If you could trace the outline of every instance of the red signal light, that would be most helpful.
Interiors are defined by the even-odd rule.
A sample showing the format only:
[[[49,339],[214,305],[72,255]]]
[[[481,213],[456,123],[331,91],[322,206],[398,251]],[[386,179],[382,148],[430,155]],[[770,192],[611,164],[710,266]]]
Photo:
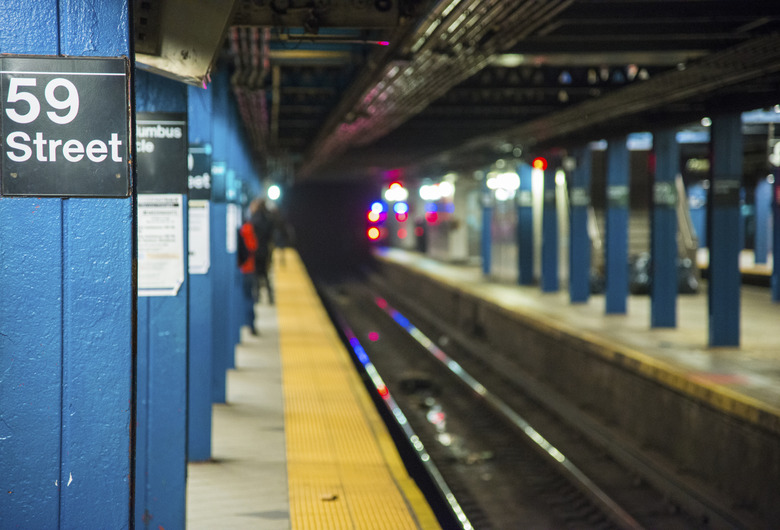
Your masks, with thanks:
[[[372,240],[377,240],[380,236],[380,230],[376,227],[372,227],[368,229],[367,234],[368,238]]]
[[[372,210],[368,212],[367,217],[369,221],[374,223],[379,221],[380,217],[380,212],[379,212],[375,210]]]
[[[531,165],[534,169],[538,169],[543,170],[547,169],[548,164],[546,159],[542,157],[538,157],[534,159],[533,160]]]

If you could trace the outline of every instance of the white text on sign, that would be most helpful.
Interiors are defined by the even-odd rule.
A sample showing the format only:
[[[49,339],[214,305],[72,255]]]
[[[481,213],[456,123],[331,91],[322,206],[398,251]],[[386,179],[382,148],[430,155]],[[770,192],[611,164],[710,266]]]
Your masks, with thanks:
[[[96,138],[85,143],[77,139],[44,138],[44,132],[35,132],[34,137],[23,131],[11,131],[6,137],[7,155],[10,160],[21,163],[33,159],[33,153],[37,162],[80,162],[86,157],[90,162],[101,163],[110,157],[112,162],[123,162],[122,141],[117,133],[111,133],[107,140]],[[52,109],[45,112],[47,119],[58,126],[71,123],[78,116],[80,105],[79,93],[75,83],[60,77],[49,80],[44,89],[45,103]],[[9,81],[8,94],[6,100],[11,106],[5,109],[7,117],[18,124],[29,124],[35,122],[41,114],[42,106],[37,96],[28,89],[37,86],[38,79],[33,77],[12,77]]]

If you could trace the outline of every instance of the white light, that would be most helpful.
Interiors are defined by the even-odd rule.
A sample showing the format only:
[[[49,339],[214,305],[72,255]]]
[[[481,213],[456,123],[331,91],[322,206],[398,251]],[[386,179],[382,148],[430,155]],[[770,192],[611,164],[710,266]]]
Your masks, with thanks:
[[[489,189],[494,190],[498,188],[499,187],[498,174],[494,172],[490,172],[489,174],[488,172],[486,184]]]
[[[701,119],[701,125],[705,127],[709,127],[712,125],[712,121],[711,118],[707,117],[705,117]]]
[[[500,188],[509,191],[514,191],[519,189],[520,183],[520,178],[518,174],[514,172],[505,172],[501,173],[497,176],[498,186]]]
[[[398,183],[393,183],[384,193],[385,200],[389,202],[406,201],[408,197],[408,191],[402,186]]]
[[[534,168],[531,172],[532,180],[532,191],[535,195],[539,196],[543,193],[544,187],[544,171],[539,169]]]
[[[498,201],[505,201],[509,199],[510,198],[510,194],[508,190],[501,188],[499,188],[495,190],[495,196]]]
[[[434,184],[430,184],[421,186],[419,193],[421,199],[425,201],[438,201],[442,197],[439,185]]]
[[[281,194],[281,190],[279,186],[277,185],[273,185],[268,188],[267,193],[268,199],[275,201],[279,199]]]
[[[558,170],[555,174],[555,179],[556,185],[561,186],[565,184],[566,178],[565,172],[562,170]]]
[[[454,194],[455,189],[453,184],[446,180],[439,183],[438,188],[439,194],[440,192],[441,197],[445,198],[452,197]]]
[[[493,65],[502,67],[511,68],[517,67],[525,62],[525,57],[521,54],[501,54],[493,57],[492,61],[491,61]]]
[[[461,0],[454,0],[450,2],[450,3],[444,10],[441,14],[442,18],[447,17],[452,10],[459,4]]]

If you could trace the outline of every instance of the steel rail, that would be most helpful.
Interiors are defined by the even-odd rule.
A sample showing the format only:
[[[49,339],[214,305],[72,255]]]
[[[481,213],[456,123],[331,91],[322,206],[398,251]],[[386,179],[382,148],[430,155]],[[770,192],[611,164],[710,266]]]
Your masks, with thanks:
[[[433,462],[424,445],[409,423],[402,410],[398,405],[351,328],[341,314],[331,307],[330,311],[339,327],[346,338],[354,356],[363,367],[378,395],[380,396],[414,451],[418,459],[446,504],[450,512],[450,516],[457,522],[462,530],[475,530],[441,473]]]
[[[637,530],[645,528],[587,476],[572,462],[499,397],[493,394],[452,359],[427,336],[398,311],[381,298],[377,298],[376,305],[386,313],[402,328],[444,366],[523,433],[530,443],[560,471],[569,478],[570,482],[600,508],[618,527],[629,530]]]

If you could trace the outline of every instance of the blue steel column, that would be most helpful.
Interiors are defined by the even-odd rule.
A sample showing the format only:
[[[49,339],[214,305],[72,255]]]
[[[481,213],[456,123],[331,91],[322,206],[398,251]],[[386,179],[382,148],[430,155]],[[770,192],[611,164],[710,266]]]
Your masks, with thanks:
[[[132,199],[0,198],[0,464],[0,525],[4,528],[126,528],[132,524],[132,439],[135,291]],[[127,2],[117,0],[91,3],[44,0],[19,0],[0,9],[0,50],[4,53],[50,55],[129,56],[129,20]]]
[[[520,187],[518,191],[517,224],[518,270],[518,284],[523,285],[532,285],[534,281],[533,263],[534,259],[533,222],[532,167],[526,164],[520,164],[517,169],[520,177]]]
[[[188,336],[188,283],[185,269],[185,281],[175,296],[143,296],[138,298],[138,336],[145,338],[138,343],[137,421],[136,492],[136,528],[184,528],[186,513],[186,447]],[[187,113],[187,88],[184,84],[139,70],[136,79],[137,111],[142,112],[168,112]],[[184,255],[187,256],[187,221],[185,196],[183,226]],[[139,168],[139,179],[144,178],[143,168]],[[181,160],[182,167],[186,169],[186,160]]]
[[[550,166],[545,170],[544,181],[542,225],[541,288],[542,292],[554,292],[559,290],[558,263],[558,222],[556,198],[555,170],[551,161]]]
[[[627,136],[609,139],[607,151],[607,201],[605,254],[606,282],[605,300],[607,314],[625,314],[627,310],[628,282],[628,232],[630,201],[629,187],[630,183],[629,153],[627,145]]]
[[[678,256],[675,178],[679,172],[679,147],[676,140],[676,130],[668,129],[654,133],[653,142],[656,161],[651,232],[651,327],[675,327],[677,318],[676,308],[678,287],[677,261]]]
[[[244,320],[243,301],[243,282],[238,265],[237,252],[238,229],[240,225],[240,207],[239,198],[241,183],[234,170],[228,169],[227,198],[230,205],[227,222],[232,224],[228,225],[231,232],[227,237],[233,237],[233,242],[228,247],[228,271],[230,279],[229,290],[229,334],[230,354],[226,357],[228,369],[235,368],[235,352],[234,348],[240,341],[240,329]],[[235,156],[232,163],[236,163]]]
[[[492,191],[486,185],[487,178],[484,178],[482,184],[482,216],[481,239],[481,262],[483,275],[488,275],[491,273],[492,257],[492,228],[493,206],[494,199]]]
[[[770,243],[772,235],[772,227],[771,223],[773,186],[768,179],[762,179],[757,183],[754,195],[756,226],[754,253],[756,264],[766,264],[770,249]]]
[[[774,181],[773,188],[772,210],[773,220],[772,247],[773,263],[773,268],[771,280],[771,298],[773,302],[780,302],[780,168],[776,167],[773,170]]]
[[[190,274],[190,305],[188,389],[188,431],[187,444],[189,461],[202,461],[209,460],[211,455],[212,405],[212,361],[213,352],[212,321],[213,315],[211,294],[213,278],[211,267],[205,274]],[[188,91],[188,131],[190,143],[208,145],[212,143],[212,91],[189,86]]]
[[[570,302],[575,303],[587,302],[590,294],[591,254],[591,242],[588,231],[588,209],[590,205],[591,163],[592,156],[590,148],[586,146],[576,150],[574,154],[576,162],[576,166],[572,174],[572,184],[570,190],[570,251],[569,278]]]
[[[212,212],[211,220],[212,224],[211,241],[213,281],[212,286],[212,305],[221,310],[214,312],[213,327],[213,382],[212,389],[214,402],[223,404],[226,400],[226,373],[228,368],[233,365],[234,350],[232,341],[231,325],[232,321],[230,308],[233,264],[227,250],[227,226],[228,204],[227,199],[229,159],[234,124],[231,120],[229,103],[230,89],[228,74],[223,71],[216,75],[210,88],[213,92],[213,113]]]
[[[739,195],[742,179],[743,139],[740,113],[714,116],[711,130],[712,174],[710,189],[709,242],[710,253],[708,291],[709,346],[738,346],[740,341],[740,285],[739,256],[741,245],[738,228],[741,220]]]
[[[211,270],[213,275],[212,288],[212,307],[221,309],[213,313],[212,328],[213,348],[212,369],[212,399],[214,403],[224,403],[226,399],[226,372],[229,364],[228,356],[232,354],[232,347],[229,343],[229,314],[227,310],[229,302],[229,255],[226,248],[227,214],[227,204],[225,194],[225,189],[227,174],[225,161],[215,160],[212,164],[212,186],[211,223]],[[218,136],[215,129],[215,144]]]

